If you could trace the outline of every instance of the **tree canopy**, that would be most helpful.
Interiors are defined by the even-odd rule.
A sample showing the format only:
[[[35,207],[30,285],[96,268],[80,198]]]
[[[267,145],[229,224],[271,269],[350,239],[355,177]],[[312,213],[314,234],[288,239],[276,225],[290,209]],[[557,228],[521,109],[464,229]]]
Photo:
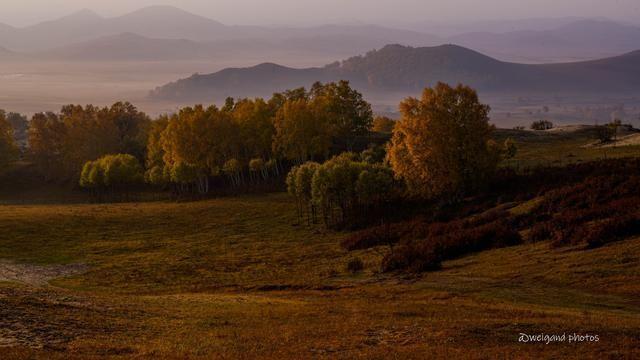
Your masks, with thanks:
[[[7,119],[4,111],[0,110],[0,167],[7,165],[10,161],[14,160],[17,154],[17,148],[14,139],[14,132],[13,128]]]
[[[427,198],[447,194],[456,197],[476,189],[486,183],[495,170],[500,159],[500,150],[490,138],[495,127],[489,124],[489,106],[480,103],[476,91],[466,86],[460,85],[454,88],[440,82],[433,88],[425,88],[421,99],[407,98],[400,105],[402,117],[395,127],[392,140],[388,150],[388,159],[397,177],[405,181],[410,192],[414,195]]]

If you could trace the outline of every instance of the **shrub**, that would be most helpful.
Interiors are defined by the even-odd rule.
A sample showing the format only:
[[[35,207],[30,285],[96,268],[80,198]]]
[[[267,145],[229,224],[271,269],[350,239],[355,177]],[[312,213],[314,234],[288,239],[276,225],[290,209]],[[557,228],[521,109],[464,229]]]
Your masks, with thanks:
[[[397,224],[388,224],[374,227],[356,232],[347,237],[342,240],[341,245],[344,249],[350,251],[367,249],[378,246],[395,244],[401,240],[410,230],[410,226],[405,223],[401,223]]]
[[[618,217],[610,219],[595,225],[586,235],[585,238],[589,248],[596,248],[612,242],[618,241],[631,236],[640,235],[640,213],[636,213],[622,217]]]
[[[448,223],[435,223],[425,227],[413,229],[413,233],[420,232],[426,232],[426,237],[418,238],[412,236],[406,237],[401,244],[383,259],[383,271],[405,270],[411,272],[427,271],[439,268],[440,261],[456,258],[471,253],[489,249],[517,245],[523,241],[520,235],[507,221],[503,219],[491,222],[476,224],[464,221],[455,221]]]
[[[422,245],[414,243],[410,243],[399,247],[391,253],[383,258],[381,266],[383,272],[404,271],[416,273],[441,270],[442,266],[441,260],[429,246]]]

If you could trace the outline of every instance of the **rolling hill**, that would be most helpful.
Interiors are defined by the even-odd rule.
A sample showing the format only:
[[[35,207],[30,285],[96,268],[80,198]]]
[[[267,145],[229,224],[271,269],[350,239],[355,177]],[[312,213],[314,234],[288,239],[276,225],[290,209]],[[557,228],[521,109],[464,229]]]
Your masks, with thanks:
[[[181,39],[153,39],[130,33],[125,33],[117,35],[108,36],[39,53],[42,58],[72,61],[147,61],[160,59],[165,60],[181,60],[205,58],[212,55],[213,50],[194,41]]]
[[[0,26],[0,45],[15,51],[26,52],[37,52],[81,44],[126,33],[130,33],[153,39],[184,39],[206,44],[220,42],[240,41],[239,47],[246,40],[261,40],[265,45],[289,41],[303,49],[317,41],[335,43],[339,46],[355,48],[364,51],[392,42],[397,42],[409,45],[433,45],[439,42],[439,38],[413,31],[394,29],[370,25],[349,26],[345,25],[329,25],[301,28],[245,26],[232,26],[170,6],[151,6],[118,17],[104,18],[89,10],[85,10],[57,19],[22,28],[15,28],[8,26]]]
[[[496,24],[476,24],[460,25],[455,28],[465,33],[454,35],[433,35],[425,33],[438,26],[407,26],[413,30],[372,25],[327,25],[307,27],[296,27],[232,26],[170,6],[151,6],[117,17],[105,18],[89,10],[83,10],[61,18],[21,28],[0,24],[0,46],[22,53],[40,53],[52,50],[63,53],[62,49],[70,46],[78,49],[82,46],[94,48],[108,41],[111,46],[125,48],[130,45],[131,38],[117,36],[128,33],[155,40],[150,44],[140,44],[140,48],[131,55],[122,54],[114,57],[124,59],[151,58],[157,55],[158,40],[187,40],[199,43],[201,49],[189,51],[185,54],[198,54],[211,52],[255,55],[270,49],[308,55],[318,54],[339,58],[396,43],[411,46],[433,46],[450,43],[470,48],[502,60],[529,63],[562,62],[601,58],[622,54],[640,48],[640,27],[621,24],[609,20],[579,19],[535,19],[503,22]],[[171,61],[177,59],[173,53],[155,60]],[[122,44],[111,44],[120,39]],[[146,54],[141,50],[152,49]],[[86,56],[94,60],[98,56]]]
[[[571,60],[592,59],[618,55],[640,49],[640,27],[636,27],[605,20],[584,19],[560,26],[556,28],[544,30],[522,30],[502,33],[480,32],[466,33],[448,38],[449,42],[464,46],[508,60],[530,62],[552,61],[557,62],[558,59]]]
[[[365,93],[416,93],[426,86],[432,85],[439,81],[450,83],[465,83],[483,92],[496,93],[533,93],[537,92],[578,93],[612,93],[640,91],[640,70],[637,66],[640,61],[640,51],[616,57],[593,61],[561,64],[532,65],[503,62],[466,48],[454,45],[416,48],[398,45],[389,45],[379,50],[319,68],[296,69],[270,64],[264,64],[249,68],[233,68],[206,75],[198,74],[157,88],[149,95],[155,99],[200,101],[223,98],[227,96],[245,97],[250,96],[268,96],[273,92],[301,86],[309,86],[315,81],[349,80],[356,88]]]

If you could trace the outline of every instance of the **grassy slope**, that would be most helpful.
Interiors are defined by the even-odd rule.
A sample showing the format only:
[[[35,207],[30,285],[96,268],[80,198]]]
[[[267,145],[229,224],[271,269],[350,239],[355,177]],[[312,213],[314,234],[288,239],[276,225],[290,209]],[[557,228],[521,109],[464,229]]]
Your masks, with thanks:
[[[563,132],[555,130],[547,131],[510,130],[502,129],[498,130],[496,134],[499,142],[511,137],[516,143],[519,149],[516,157],[508,161],[505,165],[523,168],[539,166],[560,166],[572,163],[610,158],[631,157],[640,156],[640,146],[625,146],[606,148],[584,146],[597,141],[596,129],[591,126],[586,128]]]
[[[293,203],[285,195],[251,196],[186,203],[151,203],[102,205],[48,204],[64,193],[58,190],[53,197],[43,184],[31,192],[0,190],[0,197],[12,204],[34,199],[44,205],[0,205],[0,258],[30,263],[88,263],[92,269],[84,275],[53,281],[54,287],[41,289],[12,283],[0,283],[0,339],[4,329],[27,329],[31,343],[48,343],[46,349],[0,348],[0,358],[42,357],[97,356],[264,358],[355,357],[378,358],[637,358],[640,323],[640,239],[630,240],[589,251],[577,249],[550,250],[546,243],[489,251],[445,263],[443,271],[409,279],[376,273],[381,255],[374,250],[349,254],[337,246],[342,235],[296,225]],[[599,158],[640,155],[640,146],[604,150],[580,147],[594,139],[589,130],[566,134],[524,132],[504,130],[498,136],[515,138],[521,150],[511,165],[562,164]],[[518,333],[565,332],[598,333],[602,340],[594,344],[517,344]],[[348,275],[345,264],[356,255],[365,261],[365,273]],[[529,204],[522,204],[513,211],[527,211]]]
[[[54,281],[54,289],[31,289],[15,284],[0,284],[0,304],[7,318],[32,319],[40,331],[70,332],[68,347],[31,350],[25,348],[1,349],[8,357],[40,356],[65,358],[64,349],[77,356],[136,355],[145,357],[198,356],[236,358],[298,358],[319,357],[416,358],[481,358],[486,357],[537,358],[541,356],[597,358],[633,355],[640,335],[640,281],[640,239],[622,242],[592,251],[549,250],[547,244],[526,245],[482,253],[445,263],[445,270],[418,278],[405,279],[376,274],[377,251],[348,254],[336,245],[341,234],[324,234],[311,228],[291,225],[296,221],[293,205],[283,194],[185,203],[159,203],[106,205],[0,206],[0,258],[42,263],[87,262],[93,269],[82,276]],[[516,342],[519,333],[564,332],[598,333],[602,340],[597,344],[523,345]],[[353,255],[365,259],[365,273],[350,276],[344,266]]]

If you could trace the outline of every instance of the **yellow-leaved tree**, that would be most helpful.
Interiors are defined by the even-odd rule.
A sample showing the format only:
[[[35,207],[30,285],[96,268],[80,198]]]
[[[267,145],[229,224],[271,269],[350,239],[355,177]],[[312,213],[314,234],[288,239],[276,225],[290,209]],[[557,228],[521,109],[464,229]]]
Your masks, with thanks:
[[[413,195],[424,198],[445,197],[448,201],[453,201],[484,186],[494,173],[500,160],[502,151],[491,138],[494,126],[488,123],[489,106],[480,103],[476,91],[467,86],[459,85],[455,88],[443,83],[438,83],[435,87],[425,89],[421,99],[408,98],[401,102],[400,107],[402,118],[395,126],[391,143],[388,149],[388,159],[396,176],[406,182],[409,192]]]
[[[0,171],[2,171],[2,167],[14,159],[17,154],[17,149],[14,140],[14,134],[13,129],[10,123],[6,119],[4,111],[0,110]]]

